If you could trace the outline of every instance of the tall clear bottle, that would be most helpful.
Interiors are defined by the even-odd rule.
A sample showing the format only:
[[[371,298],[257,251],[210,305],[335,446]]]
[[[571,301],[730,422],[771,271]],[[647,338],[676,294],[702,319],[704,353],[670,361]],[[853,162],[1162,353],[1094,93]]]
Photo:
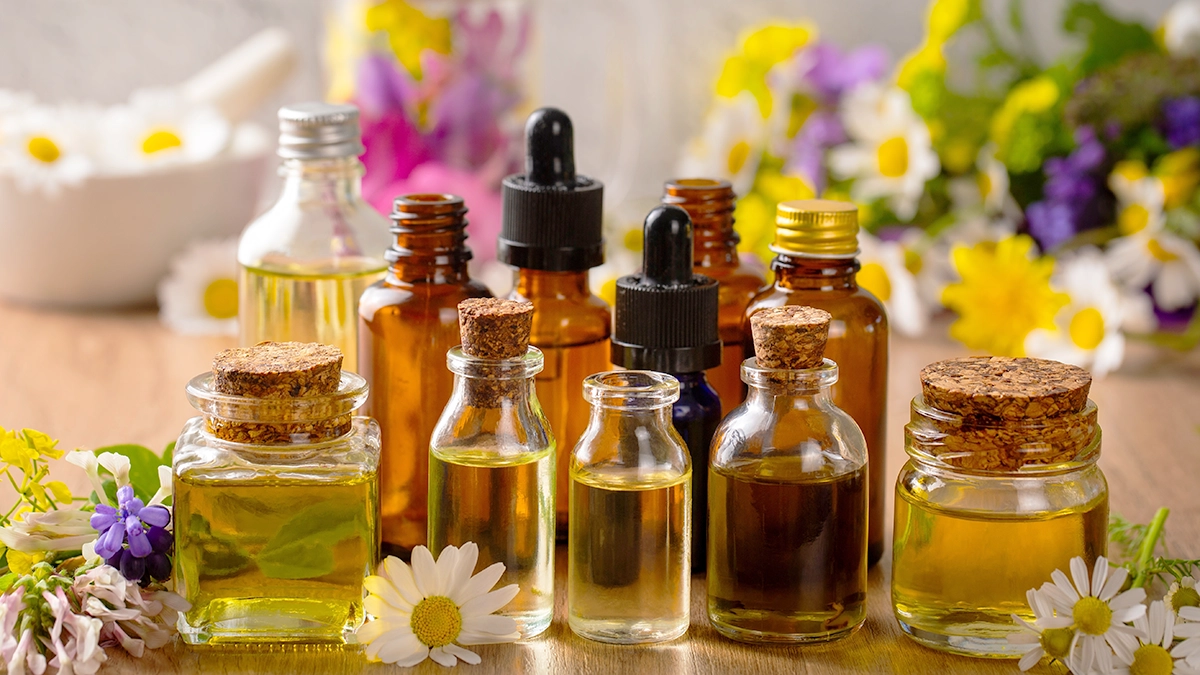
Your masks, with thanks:
[[[514,289],[508,298],[534,304],[535,311],[531,342],[545,354],[545,368],[536,380],[540,398],[545,404],[546,415],[563,448],[572,448],[588,426],[588,407],[581,394],[584,378],[610,368],[608,339],[611,331],[611,314],[607,304],[589,291],[588,270],[603,263],[602,212],[603,184],[574,171],[573,130],[570,118],[559,109],[545,108],[533,112],[526,125],[526,173],[507,177],[503,183],[504,214],[497,250],[498,260],[517,268]],[[559,494],[566,492],[569,480],[566,453],[561,454],[556,471]],[[556,514],[559,537],[564,537],[567,524],[567,504],[561,500]]]
[[[784,202],[778,205],[772,267],[775,273],[774,284],[761,290],[747,307],[744,328],[745,357],[755,356],[749,317],[762,308],[792,305],[810,306],[828,311],[832,316],[825,356],[837,363],[842,376],[832,388],[832,403],[852,417],[866,438],[871,467],[868,564],[877,563],[884,551],[885,500],[889,489],[885,464],[888,349],[888,322],[882,303],[857,283],[858,225],[857,207],[853,203],[822,200]]]
[[[458,307],[463,344],[448,351],[448,367],[455,375],[453,393],[430,440],[428,515],[429,547],[434,551],[472,541],[478,545],[481,568],[500,561],[506,565],[500,584],[519,584],[520,593],[500,613],[516,620],[522,639],[538,635],[550,625],[554,606],[554,568],[555,442],[539,403],[533,379],[543,366],[543,356],[537,348],[528,346],[533,309],[529,304],[497,299],[465,299]]]
[[[241,344],[248,346],[267,340],[316,342],[337,347],[345,354],[345,370],[358,372],[357,348],[358,300],[364,290],[380,278],[388,267],[383,255],[389,244],[388,222],[361,198],[362,165],[357,158],[363,152],[356,108],[347,104],[305,103],[282,107],[279,111],[283,190],[275,205],[246,228],[239,243],[240,284],[239,320]]]
[[[361,372],[372,389],[367,406],[384,431],[381,464],[381,515],[383,552],[407,557],[413,547],[427,543],[428,440],[453,390],[453,375],[445,367],[447,351],[461,342],[456,305],[467,298],[491,297],[485,285],[469,278],[467,265],[472,253],[466,245],[467,209],[461,197],[445,194],[413,194],[396,197],[392,216],[395,241],[386,256],[391,265],[385,277],[365,290],[360,301],[359,350]]]
[[[568,613],[570,629],[582,637],[604,642],[630,644],[667,641],[685,634],[689,623],[690,589],[691,464],[687,448],[671,424],[671,407],[679,395],[679,382],[669,375],[647,371],[618,371],[595,374],[584,382],[584,396],[592,406],[590,425],[571,454],[570,521],[568,544]]]

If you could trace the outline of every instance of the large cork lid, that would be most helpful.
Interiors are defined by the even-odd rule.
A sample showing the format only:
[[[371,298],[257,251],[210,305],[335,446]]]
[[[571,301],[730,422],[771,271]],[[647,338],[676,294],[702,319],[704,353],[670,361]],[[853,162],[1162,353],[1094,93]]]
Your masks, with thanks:
[[[831,315],[826,311],[806,306],[785,306],[759,310],[752,315],[750,319],[757,363],[762,368],[795,370],[815,368],[821,364],[828,335]]]
[[[1091,374],[1079,367],[1045,359],[1000,357],[965,357],[936,362],[925,367],[920,374],[924,402],[930,406],[966,417],[985,416],[1012,420],[1048,418],[1082,411],[1087,403],[1091,382]]]
[[[460,302],[458,306],[462,351],[469,356],[485,359],[506,359],[524,356],[528,349],[533,313],[533,304],[493,298],[472,298]]]
[[[315,343],[289,342],[264,342],[251,347],[228,349],[218,353],[213,362],[214,388],[222,394],[260,398],[291,398],[332,394],[338,391],[341,376],[343,356],[339,348]]]

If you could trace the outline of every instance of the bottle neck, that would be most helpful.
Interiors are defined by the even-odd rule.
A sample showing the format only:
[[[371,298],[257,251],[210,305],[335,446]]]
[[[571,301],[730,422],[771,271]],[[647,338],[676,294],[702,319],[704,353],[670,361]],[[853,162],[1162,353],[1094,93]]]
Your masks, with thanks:
[[[775,273],[775,285],[790,290],[838,290],[855,291],[858,287],[856,275],[861,266],[857,258],[814,258],[781,254],[776,255],[770,266]]]
[[[361,203],[361,178],[364,171],[363,166],[356,157],[325,159],[284,159],[280,172],[285,180],[280,200],[303,204],[317,204],[334,208]]]
[[[448,195],[432,194],[404,195],[397,199],[392,216],[393,224],[391,231],[395,238],[393,245],[384,255],[391,265],[390,271],[395,280],[408,283],[432,283],[461,284],[469,280],[467,265],[473,254],[466,245],[466,209],[461,198]]]
[[[520,410],[529,408],[535,396],[535,377],[543,368],[544,358],[540,350],[530,347],[524,356],[511,359],[484,359],[471,357],[463,353],[461,347],[453,347],[447,355],[448,368],[455,374],[453,398],[470,407],[491,409]]]
[[[738,261],[737,246],[740,240],[734,228],[734,210],[736,197],[729,182],[707,179],[680,179],[666,182],[662,203],[678,206],[686,210],[693,223],[694,267],[737,267]]]
[[[831,387],[838,381],[839,371],[836,363],[826,357],[817,367],[802,369],[772,369],[758,366],[757,359],[748,360],[741,365],[741,378],[748,387],[748,400],[772,406],[789,405],[796,407],[831,405]]]
[[[588,299],[591,295],[587,270],[562,272],[553,272],[518,268],[515,272],[514,291],[523,298],[530,300],[537,298],[552,298],[560,300],[582,302]]]

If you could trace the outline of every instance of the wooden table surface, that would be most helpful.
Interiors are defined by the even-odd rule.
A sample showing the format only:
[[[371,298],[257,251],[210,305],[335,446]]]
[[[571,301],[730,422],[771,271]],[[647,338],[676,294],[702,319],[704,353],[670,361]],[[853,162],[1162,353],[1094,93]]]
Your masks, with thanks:
[[[214,352],[232,344],[229,339],[186,337],[169,333],[148,310],[113,313],[61,313],[0,304],[0,426],[37,428],[59,438],[64,448],[134,442],[158,449],[173,439],[193,412],[182,393],[187,379],[207,369]],[[658,647],[619,647],[590,642],[574,636],[565,625],[564,558],[560,549],[557,620],[543,636],[520,644],[481,647],[484,664],[465,670],[472,673],[805,673],[809,674],[887,672],[922,674],[1018,673],[1015,662],[978,660],[946,655],[916,645],[901,634],[891,612],[888,588],[888,557],[870,574],[869,614],[864,628],[847,640],[829,646],[784,648],[741,645],[718,637],[705,618],[703,576],[693,579],[692,628],[684,638]],[[1095,383],[1092,390],[1105,436],[1101,463],[1110,483],[1112,512],[1145,522],[1159,505],[1173,509],[1167,528],[1172,554],[1200,558],[1200,405],[1200,351],[1182,354],[1133,345],[1121,371]],[[102,674],[149,673],[310,673],[324,675],[392,671],[391,667],[365,664],[357,653],[250,653],[167,647],[138,661],[113,648]],[[918,390],[917,372],[927,362],[966,353],[945,338],[943,323],[925,340],[893,338],[890,371],[887,474],[894,477],[904,460],[902,428],[907,419],[907,403]],[[427,661],[414,672],[441,673],[444,668]],[[73,486],[84,487],[82,476],[74,476]]]

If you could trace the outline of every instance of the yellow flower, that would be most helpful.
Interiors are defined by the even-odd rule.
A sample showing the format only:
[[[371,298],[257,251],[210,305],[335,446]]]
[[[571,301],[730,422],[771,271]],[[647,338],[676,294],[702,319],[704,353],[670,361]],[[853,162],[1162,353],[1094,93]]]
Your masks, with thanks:
[[[27,473],[32,470],[32,462],[40,457],[38,452],[19,438],[11,437],[0,438],[0,460]]]
[[[901,61],[897,74],[897,84],[900,88],[910,91],[916,82],[920,80],[922,76],[931,74],[939,78],[946,70],[946,61],[940,44],[933,44],[926,42],[909,54]]]
[[[1046,112],[1058,103],[1060,96],[1058,85],[1049,77],[1044,75],[1030,79],[1015,86],[1009,93],[1004,102],[991,121],[991,139],[1000,149],[1009,147],[1010,136],[1017,121],[1023,114],[1036,114]]]
[[[940,44],[945,42],[969,22],[978,18],[982,12],[979,0],[933,0],[930,4],[928,17],[927,42],[935,44]]]
[[[1055,261],[1048,257],[1033,258],[1033,240],[1025,235],[1017,235],[997,242],[955,247],[952,253],[953,262],[963,281],[946,286],[942,295],[942,303],[960,315],[950,328],[950,335],[970,348],[1002,356],[1024,356],[1024,340],[1032,330],[1040,328],[1051,330],[1055,328],[1054,319],[1057,312],[1070,301],[1066,294],[1054,291],[1049,284]]]
[[[796,176],[785,175],[774,169],[762,171],[757,178],[754,190],[738,200],[735,211],[735,219],[741,239],[740,249],[755,254],[768,265],[775,254],[769,249],[774,240],[776,208],[779,202],[802,199],[812,199],[815,195],[811,187],[802,179]]]
[[[44,554],[40,552],[31,553],[8,549],[6,557],[6,561],[10,571],[22,576],[29,574],[32,570],[32,565],[36,562],[41,562],[44,558]]]
[[[41,432],[32,429],[24,428],[22,432],[28,444],[41,456],[45,456],[54,459],[60,459],[63,455],[63,451],[56,448],[58,441]]]
[[[389,44],[398,60],[415,79],[422,77],[420,54],[427,49],[442,54],[449,54],[451,50],[450,20],[446,18],[432,18],[403,0],[387,0],[371,7],[366,12],[365,21],[368,31],[386,31]]]
[[[1162,183],[1164,195],[1164,208],[1169,210],[1184,205],[1190,201],[1196,188],[1200,183],[1200,150],[1194,147],[1187,147],[1163,156],[1155,164],[1154,173]]]
[[[773,105],[772,95],[767,83],[767,75],[774,66],[789,58],[815,36],[815,27],[805,23],[795,24],[771,24],[749,33],[743,38],[741,52],[726,59],[716,85],[716,91],[719,96],[733,98],[745,90],[755,97],[763,118],[770,117]]]

